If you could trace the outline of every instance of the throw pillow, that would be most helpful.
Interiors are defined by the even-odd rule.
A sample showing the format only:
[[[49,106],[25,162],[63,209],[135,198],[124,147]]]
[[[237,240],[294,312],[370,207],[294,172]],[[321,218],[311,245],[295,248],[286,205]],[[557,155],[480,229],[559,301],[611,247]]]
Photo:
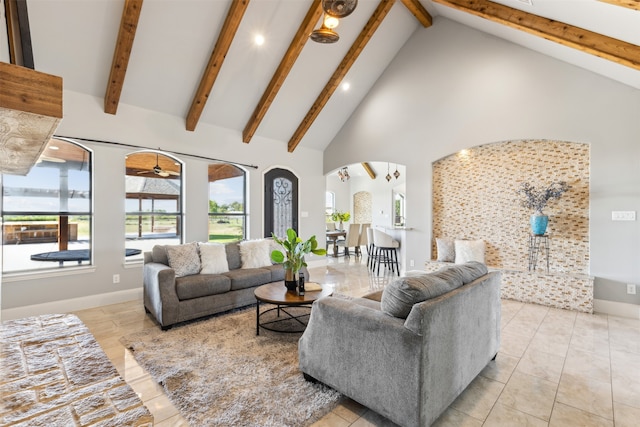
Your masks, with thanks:
[[[201,267],[197,247],[197,243],[193,242],[188,244],[178,245],[170,245],[166,246],[168,260],[168,264],[175,272],[176,277],[180,277],[197,274],[199,273]]]
[[[437,261],[444,262],[455,262],[455,251],[454,240],[449,238],[436,238],[437,252]]]
[[[265,239],[259,239],[240,242],[240,251],[242,266],[240,267],[244,269],[251,268],[257,268],[272,265],[270,256],[271,242]]]
[[[455,264],[463,264],[472,261],[476,261],[481,263],[485,263],[485,244],[483,240],[455,240],[454,244],[455,248]]]
[[[218,274],[230,271],[227,260],[225,246],[219,243],[198,243],[199,248],[201,265],[201,274]]]

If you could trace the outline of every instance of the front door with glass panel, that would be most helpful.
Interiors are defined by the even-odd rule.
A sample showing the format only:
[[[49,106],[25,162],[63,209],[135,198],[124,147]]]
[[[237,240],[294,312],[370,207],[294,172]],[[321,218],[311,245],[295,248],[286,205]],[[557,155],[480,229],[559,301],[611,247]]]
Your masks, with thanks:
[[[265,215],[264,222],[265,237],[270,237],[272,232],[280,237],[285,237],[287,228],[292,228],[298,232],[298,179],[293,173],[287,170],[276,168],[266,173],[265,178]]]

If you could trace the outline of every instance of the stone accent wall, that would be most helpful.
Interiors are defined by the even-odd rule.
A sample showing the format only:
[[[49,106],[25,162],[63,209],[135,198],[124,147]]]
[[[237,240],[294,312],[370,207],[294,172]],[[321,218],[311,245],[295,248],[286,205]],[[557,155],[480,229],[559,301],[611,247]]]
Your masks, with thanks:
[[[436,259],[435,238],[444,237],[463,239],[483,239],[486,243],[486,264],[501,269],[528,270],[529,218],[532,212],[520,206],[521,198],[516,192],[521,182],[529,182],[537,187],[546,186],[555,181],[567,181],[572,188],[558,200],[551,200],[544,212],[550,217],[547,232],[550,237],[550,272],[561,272],[575,274],[589,274],[589,187],[590,153],[589,144],[545,140],[523,140],[497,143],[475,147],[449,156],[433,163],[433,240],[432,259]],[[537,270],[545,268],[544,257],[539,256]]]
[[[370,192],[364,191],[360,191],[353,195],[354,210],[353,223],[359,224],[370,223],[372,222],[372,196]]]
[[[593,278],[585,275],[570,275],[562,273],[554,274],[548,274],[537,272],[506,270],[500,270],[502,274],[501,281],[501,298],[542,305],[556,308],[567,309],[587,313],[593,313]],[[426,272],[434,272],[453,264],[434,261],[428,261],[425,265]],[[498,269],[489,268],[494,271]]]
[[[153,426],[153,417],[132,388],[124,381],[85,325],[74,315],[54,314],[7,321],[0,326],[1,347],[0,354],[0,425],[52,426]]]

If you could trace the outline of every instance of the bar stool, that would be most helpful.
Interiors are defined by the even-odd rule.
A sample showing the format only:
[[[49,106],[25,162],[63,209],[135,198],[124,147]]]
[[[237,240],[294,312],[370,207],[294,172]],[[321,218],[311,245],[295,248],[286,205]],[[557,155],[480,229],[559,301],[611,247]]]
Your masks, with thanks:
[[[367,240],[367,253],[368,257],[367,262],[367,267],[373,271],[375,267],[375,261],[376,257],[373,233],[373,229],[369,226],[366,230]]]
[[[391,268],[392,273],[396,273],[399,277],[399,266],[397,258],[397,249],[399,246],[399,242],[395,240],[389,235],[379,230],[373,229],[373,235],[374,245],[376,249],[377,273],[375,274],[379,274],[380,264],[384,264],[386,268]]]

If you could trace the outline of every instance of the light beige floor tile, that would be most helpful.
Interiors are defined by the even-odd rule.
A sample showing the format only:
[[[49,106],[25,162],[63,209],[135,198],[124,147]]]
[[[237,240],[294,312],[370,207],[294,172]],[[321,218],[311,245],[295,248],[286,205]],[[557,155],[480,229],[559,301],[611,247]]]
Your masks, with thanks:
[[[516,371],[512,375],[510,380],[506,385],[498,401],[501,404],[510,407],[546,421],[550,419],[557,388],[557,384],[541,378],[521,373]]]
[[[474,418],[461,412],[449,407],[432,425],[431,427],[480,427],[483,425],[482,421]]]
[[[613,351],[620,351],[640,354],[640,330],[630,329],[621,329],[609,328],[610,349]]]
[[[609,345],[609,337],[607,331],[597,331],[587,334],[583,329],[582,334],[574,333],[571,338],[570,347],[608,357],[610,352]]]
[[[536,350],[554,354],[562,357],[566,356],[571,340],[571,334],[561,330],[558,330],[554,327],[541,328],[538,329],[529,346],[529,350],[535,349]]]
[[[582,410],[565,405],[561,403],[556,403],[554,407],[549,425],[551,427],[613,427],[614,425],[613,421],[598,416]]]
[[[154,427],[189,427],[188,422],[180,415],[178,414],[166,419],[159,422],[154,422]]]
[[[604,332],[608,332],[608,315],[598,314],[577,313],[574,328],[574,333],[580,334],[581,331],[592,332],[600,331]]]
[[[376,413],[373,411],[369,410],[364,413],[362,417],[355,421],[350,427],[398,427],[396,424]]]
[[[157,397],[163,394],[163,388],[158,384],[153,379],[149,374],[132,381],[127,382],[144,402],[152,399]]]
[[[485,377],[503,383],[507,383],[507,382],[518,364],[519,359],[515,357],[499,352],[495,360],[490,362],[483,370],[480,374]]]
[[[607,382],[611,383],[611,363],[609,357],[601,356],[597,354],[576,349],[572,349],[568,352],[564,368],[564,372],[569,373],[575,376],[583,376],[591,378],[598,381]]]
[[[503,333],[515,334],[527,337],[530,339],[535,335],[539,326],[539,322],[534,319],[520,318],[518,313],[503,329]]]
[[[486,418],[503,390],[504,384],[479,375],[471,383],[456,400],[452,403],[450,407],[475,418],[482,421]]]
[[[154,422],[158,423],[179,414],[178,410],[175,407],[164,394],[143,403],[154,416]]]
[[[547,426],[547,422],[541,419],[507,406],[497,403],[493,408],[483,426],[486,427],[502,427],[506,426],[523,427],[543,427]]]
[[[640,381],[636,380],[638,368],[636,364],[636,366],[628,368],[628,373],[621,373],[616,371],[612,372],[612,381],[611,385],[613,394],[613,401],[637,408],[640,408]]]
[[[324,417],[318,421],[312,424],[312,427],[347,427],[351,425],[351,422],[346,420],[335,413],[331,412]]]
[[[553,354],[535,350],[529,348],[520,360],[516,368],[516,371],[535,376],[558,384],[564,363],[564,357]]]
[[[523,355],[527,348],[531,340],[530,337],[510,333],[503,330],[501,334],[501,343],[500,352],[515,357],[519,358]]]
[[[563,373],[560,382],[556,401],[595,414],[610,420],[613,420],[612,393],[611,383],[599,381],[578,375]]]
[[[367,411],[367,408],[356,402],[350,399],[346,399],[338,405],[332,412],[351,423],[355,421]]]
[[[616,427],[637,427],[640,423],[640,408],[633,407],[614,401],[614,419]]]

